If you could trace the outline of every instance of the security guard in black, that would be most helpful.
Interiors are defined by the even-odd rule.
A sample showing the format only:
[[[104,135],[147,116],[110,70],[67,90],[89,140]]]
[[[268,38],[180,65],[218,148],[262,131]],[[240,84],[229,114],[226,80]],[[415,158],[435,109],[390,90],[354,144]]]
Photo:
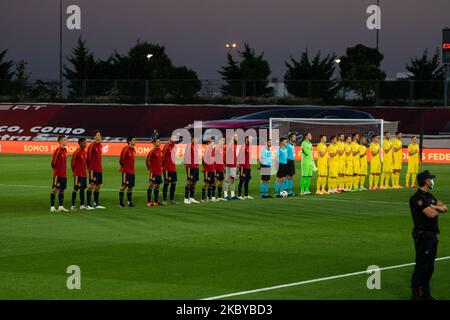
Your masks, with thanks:
[[[435,299],[431,296],[430,287],[430,282],[434,269],[434,265],[437,254],[439,228],[438,221],[438,216],[442,213],[447,212],[447,206],[433,196],[428,190],[433,189],[435,176],[428,171],[417,174],[419,188],[415,194],[410,198],[409,204],[414,225],[413,236],[416,254],[415,265],[411,281],[412,293],[412,299],[417,300],[430,300]]]

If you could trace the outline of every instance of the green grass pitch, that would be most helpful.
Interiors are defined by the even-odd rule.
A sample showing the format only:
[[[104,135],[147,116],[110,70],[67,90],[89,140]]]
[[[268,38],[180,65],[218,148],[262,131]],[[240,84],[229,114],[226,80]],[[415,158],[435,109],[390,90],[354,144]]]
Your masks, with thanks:
[[[411,263],[414,257],[411,235],[411,221],[408,200],[413,190],[402,190],[350,193],[335,195],[244,201],[236,201],[187,206],[182,204],[155,208],[145,207],[147,176],[143,157],[137,160],[137,184],[134,196],[136,207],[131,209],[118,209],[118,190],[120,178],[116,156],[104,158],[104,189],[101,195],[101,202],[108,210],[100,211],[50,214],[49,209],[49,198],[51,175],[49,156],[0,155],[0,299],[198,299],[301,281],[362,271],[372,264],[382,267]],[[235,299],[409,299],[410,293],[409,284],[412,266],[381,271],[381,290],[368,290],[365,283],[369,275],[365,274],[233,297]],[[432,293],[439,299],[450,299],[450,260],[436,261],[436,269],[432,282]],[[450,203],[450,165],[423,165],[437,175],[435,195],[446,203]],[[445,214],[440,219],[441,233],[438,256],[443,257],[450,256],[450,217]],[[68,290],[66,268],[70,265],[78,265],[81,269],[81,290]],[[257,196],[259,192],[258,170],[253,170],[250,195]],[[177,201],[182,201],[184,169],[180,168]],[[65,204],[69,206],[72,179],[69,175],[69,186]],[[295,185],[298,193],[299,179],[297,175]]]

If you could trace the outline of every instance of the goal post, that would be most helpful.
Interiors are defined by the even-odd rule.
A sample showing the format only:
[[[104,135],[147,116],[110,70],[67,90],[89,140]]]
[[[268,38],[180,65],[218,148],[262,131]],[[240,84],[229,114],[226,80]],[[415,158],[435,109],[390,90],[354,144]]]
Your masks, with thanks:
[[[318,144],[320,135],[325,135],[329,140],[331,136],[336,136],[342,133],[346,135],[351,135],[354,133],[359,133],[361,137],[366,137],[368,146],[370,144],[374,136],[378,135],[380,138],[380,147],[383,142],[383,134],[386,128],[384,119],[347,119],[333,118],[329,119],[311,118],[269,118],[269,137],[272,138],[274,130],[278,130],[278,137],[287,137],[289,133],[293,132],[297,134],[299,143],[303,138],[304,133],[311,132],[313,136],[313,144]],[[388,129],[396,131],[398,123],[395,123]],[[380,153],[382,160],[383,154],[382,147]]]

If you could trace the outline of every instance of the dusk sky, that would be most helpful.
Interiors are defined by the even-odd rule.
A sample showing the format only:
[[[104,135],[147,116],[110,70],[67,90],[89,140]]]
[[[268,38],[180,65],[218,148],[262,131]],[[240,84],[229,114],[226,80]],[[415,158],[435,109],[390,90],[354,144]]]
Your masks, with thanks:
[[[164,45],[175,65],[185,65],[197,71],[201,79],[220,79],[217,71],[225,61],[226,55],[225,42],[235,42],[242,46],[247,41],[259,51],[264,51],[272,69],[272,77],[282,77],[285,71],[284,62],[291,55],[297,57],[307,46],[312,54],[321,49],[323,54],[333,52],[343,55],[346,47],[359,43],[375,46],[375,32],[366,28],[366,8],[371,4],[376,4],[376,0],[173,0],[64,0],[65,7],[71,4],[80,5],[82,12],[82,31],[64,31],[64,51],[66,56],[81,33],[96,57],[104,59],[116,49],[123,54],[139,39]],[[1,33],[0,50],[9,49],[8,57],[17,61],[22,59],[26,61],[33,78],[58,79],[59,35],[59,0],[0,0],[0,27]],[[413,56],[420,55],[426,47],[432,51],[441,44],[441,28],[450,25],[450,0],[381,0],[382,14],[381,50],[385,56],[383,67],[389,77],[394,77],[397,72],[405,70],[405,63]]]

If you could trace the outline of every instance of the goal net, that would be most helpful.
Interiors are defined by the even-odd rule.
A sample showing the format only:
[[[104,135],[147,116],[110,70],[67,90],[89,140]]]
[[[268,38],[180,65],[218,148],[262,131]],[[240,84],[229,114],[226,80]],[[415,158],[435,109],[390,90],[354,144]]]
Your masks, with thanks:
[[[330,142],[331,136],[337,136],[341,133],[349,137],[354,133],[359,133],[360,138],[366,137],[368,146],[372,141],[373,137],[377,135],[380,137],[380,146],[383,142],[383,132],[388,131],[393,135],[397,130],[398,126],[398,122],[387,122],[382,119],[325,119],[303,118],[270,118],[269,123],[269,136],[274,139],[278,137],[286,137],[291,133],[297,134],[297,145],[299,145],[303,139],[303,135],[307,132],[311,132],[313,137],[312,143],[316,146],[319,142],[319,137],[324,134]]]

